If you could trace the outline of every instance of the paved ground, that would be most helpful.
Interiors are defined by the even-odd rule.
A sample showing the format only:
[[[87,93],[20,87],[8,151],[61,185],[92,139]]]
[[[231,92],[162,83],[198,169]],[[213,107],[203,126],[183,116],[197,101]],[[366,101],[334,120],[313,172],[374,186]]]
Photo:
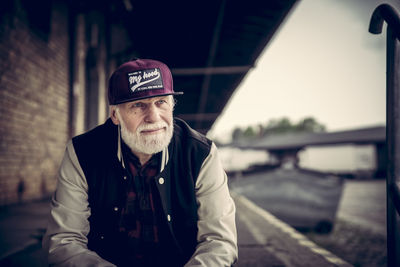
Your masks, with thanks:
[[[326,267],[341,266],[346,267],[351,265],[317,245],[288,225],[264,210],[243,196],[239,195],[233,194],[237,209],[237,224],[238,232],[239,260],[234,267],[255,266],[273,266],[278,267],[282,266],[289,267],[305,267],[322,266]]]
[[[373,180],[359,181],[347,180],[344,188],[339,207],[337,216],[342,219],[367,228],[378,233],[386,236],[386,180]]]
[[[336,213],[339,203],[343,187],[343,183],[341,179],[318,172],[313,172],[305,170],[297,169],[278,168],[270,171],[253,173],[234,180],[230,183],[232,190],[246,197],[264,209],[270,212],[282,220],[298,229],[318,229],[321,231],[329,231],[334,223]]]
[[[45,200],[32,202],[21,205],[13,205],[0,208],[0,266],[23,266],[38,267],[47,266],[45,259],[44,261],[43,253],[41,249],[41,239],[47,224],[47,217],[49,213],[49,200]]]

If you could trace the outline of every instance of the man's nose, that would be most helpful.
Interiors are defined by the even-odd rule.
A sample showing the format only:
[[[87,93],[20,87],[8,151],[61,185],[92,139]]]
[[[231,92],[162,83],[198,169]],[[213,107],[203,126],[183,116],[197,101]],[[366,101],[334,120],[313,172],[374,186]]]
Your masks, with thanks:
[[[160,111],[157,107],[156,105],[149,105],[146,111],[145,121],[149,123],[156,122],[160,120]]]

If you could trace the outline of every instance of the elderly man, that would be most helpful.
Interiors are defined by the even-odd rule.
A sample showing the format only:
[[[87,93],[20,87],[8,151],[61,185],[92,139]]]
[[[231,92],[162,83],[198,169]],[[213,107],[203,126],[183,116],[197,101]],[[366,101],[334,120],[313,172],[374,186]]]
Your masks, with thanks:
[[[230,266],[237,260],[237,251],[235,219],[235,207],[228,190],[226,175],[218,158],[216,146],[208,139],[192,129],[183,121],[173,117],[174,100],[173,95],[182,94],[174,91],[171,72],[166,65],[158,61],[146,59],[138,59],[123,64],[111,76],[109,83],[110,118],[102,125],[82,135],[75,137],[69,142],[60,168],[57,188],[52,201],[52,209],[47,231],[43,240],[50,264],[57,266]]]

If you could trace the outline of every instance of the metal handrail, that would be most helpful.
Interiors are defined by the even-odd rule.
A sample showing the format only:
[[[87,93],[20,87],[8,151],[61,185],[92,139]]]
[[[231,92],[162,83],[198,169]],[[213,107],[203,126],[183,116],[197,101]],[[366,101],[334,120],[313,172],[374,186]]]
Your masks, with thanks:
[[[380,34],[382,31],[384,21],[386,21],[389,26],[390,27],[391,27],[395,34],[396,38],[400,40],[400,20],[399,16],[395,10],[394,8],[387,4],[382,4],[375,9],[371,17],[369,28],[369,32],[375,34]]]
[[[400,80],[400,47],[399,43],[400,39],[400,18],[397,12],[388,4],[382,4],[375,9],[372,15],[369,28],[369,31],[374,34],[378,34],[382,32],[383,22],[387,21],[387,66],[386,85],[387,89],[386,106],[386,136],[387,170],[386,184],[387,186],[387,225],[387,266],[391,267],[400,266],[400,172]]]

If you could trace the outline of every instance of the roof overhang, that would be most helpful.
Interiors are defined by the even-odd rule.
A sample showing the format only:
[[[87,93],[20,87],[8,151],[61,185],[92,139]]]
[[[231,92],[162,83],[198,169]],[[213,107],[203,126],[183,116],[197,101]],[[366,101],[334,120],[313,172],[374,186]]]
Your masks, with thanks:
[[[171,68],[174,78],[174,86],[177,91],[184,91],[184,96],[178,98],[178,103],[175,110],[175,115],[184,119],[194,128],[204,133],[209,130],[221,112],[234,91],[251,68],[255,66],[256,61],[296,2],[296,0],[242,1],[211,0],[201,1],[172,1],[154,0],[150,1],[120,0],[116,6],[112,19],[114,23],[114,33],[123,32],[129,37],[129,42],[120,35],[114,34],[111,40],[111,47],[121,47],[121,39],[125,45],[124,49],[114,50],[112,56],[116,58],[118,64],[132,57],[151,58],[163,61]]]

